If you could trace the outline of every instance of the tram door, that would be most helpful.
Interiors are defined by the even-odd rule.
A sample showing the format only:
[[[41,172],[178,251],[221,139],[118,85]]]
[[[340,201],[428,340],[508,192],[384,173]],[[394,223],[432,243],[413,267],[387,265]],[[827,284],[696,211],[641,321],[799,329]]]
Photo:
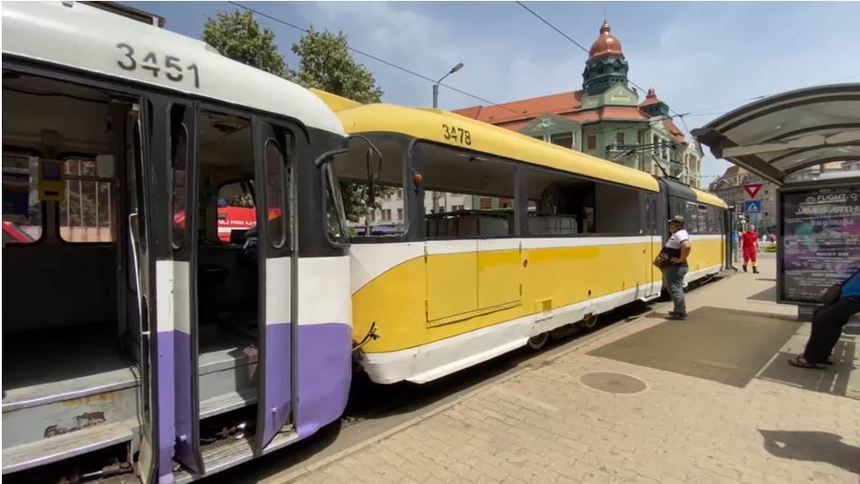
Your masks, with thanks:
[[[255,176],[256,211],[259,263],[260,313],[258,317],[260,357],[257,417],[257,449],[262,451],[290,420],[293,415],[294,379],[293,356],[296,343],[293,326],[297,312],[297,241],[295,227],[295,198],[296,188],[292,182],[295,165],[288,159],[290,138],[288,130],[268,123],[258,118],[252,118],[252,129]]]
[[[156,343],[153,333],[155,326],[155,312],[151,311],[152,292],[151,275],[155,266],[151,255],[149,227],[149,199],[146,175],[148,150],[144,141],[147,137],[137,109],[129,113],[126,132],[128,165],[126,169],[127,183],[127,205],[128,209],[126,242],[129,262],[129,293],[128,320],[139,343],[137,348],[141,388],[139,404],[141,427],[140,449],[138,464],[142,482],[153,482],[158,474],[158,432],[157,427],[159,407],[156,392]]]
[[[661,248],[661,242],[660,233],[658,229],[658,217],[657,198],[656,194],[648,193],[645,196],[645,213],[643,219],[645,225],[643,233],[649,236],[650,241],[648,245],[649,249],[646,252],[646,275],[647,289],[645,293],[645,297],[651,297],[659,294],[660,290],[660,286],[655,284],[661,280],[659,272],[653,267],[652,262]]]

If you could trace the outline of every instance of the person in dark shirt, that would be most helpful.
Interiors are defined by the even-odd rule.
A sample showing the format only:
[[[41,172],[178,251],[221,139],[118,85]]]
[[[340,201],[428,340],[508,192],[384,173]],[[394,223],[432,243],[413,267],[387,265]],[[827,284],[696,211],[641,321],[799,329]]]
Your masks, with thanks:
[[[825,365],[832,364],[830,356],[841,334],[843,328],[853,314],[860,312],[860,269],[856,269],[852,275],[841,284],[839,299],[834,303],[819,310],[813,318],[811,334],[804,352],[789,361],[792,366],[803,368],[823,369]]]

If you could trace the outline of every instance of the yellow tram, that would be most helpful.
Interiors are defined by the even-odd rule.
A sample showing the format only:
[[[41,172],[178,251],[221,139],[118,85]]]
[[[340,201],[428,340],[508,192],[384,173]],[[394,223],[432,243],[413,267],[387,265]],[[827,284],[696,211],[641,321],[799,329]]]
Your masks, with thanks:
[[[315,91],[338,116],[352,140],[350,153],[334,165],[351,221],[349,240],[354,341],[360,346],[359,363],[376,383],[427,382],[525,345],[542,347],[551,331],[575,323],[593,321],[597,315],[630,302],[658,298],[662,288],[661,273],[651,265],[665,238],[665,220],[679,213],[685,216],[694,241],[687,283],[721,272],[726,262],[726,204],[717,197],[681,184],[448,112],[380,104],[363,105],[327,93]]]

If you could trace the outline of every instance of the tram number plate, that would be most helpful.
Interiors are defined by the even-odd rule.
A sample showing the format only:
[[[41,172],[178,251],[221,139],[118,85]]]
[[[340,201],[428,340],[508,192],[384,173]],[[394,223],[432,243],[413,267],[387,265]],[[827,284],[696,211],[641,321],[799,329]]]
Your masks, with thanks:
[[[470,131],[459,127],[442,124],[443,132],[443,139],[451,141],[461,144],[470,145],[472,144]]]
[[[115,45],[120,52],[120,58],[116,64],[125,71],[145,70],[150,72],[153,78],[158,78],[162,75],[170,81],[179,83],[187,79],[187,82],[193,82],[195,89],[200,87],[199,69],[195,62],[187,66],[180,58],[170,55],[160,56],[156,53],[151,51],[145,54],[139,53],[130,44],[122,42]]]

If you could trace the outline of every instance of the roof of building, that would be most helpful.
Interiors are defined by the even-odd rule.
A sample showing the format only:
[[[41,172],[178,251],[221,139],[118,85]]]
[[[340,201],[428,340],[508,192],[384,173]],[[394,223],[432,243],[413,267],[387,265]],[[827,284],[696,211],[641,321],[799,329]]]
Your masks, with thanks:
[[[200,41],[139,21],[79,2],[19,2],[4,4],[2,12],[4,69],[6,55],[38,62],[58,65],[73,69],[161,88],[197,97],[215,100],[296,119],[308,126],[343,135],[341,124],[331,110],[316,96],[306,89],[285,79],[222,56],[215,49]],[[157,52],[160,66],[148,65],[146,52]],[[164,67],[166,53],[177,59],[172,67]]]
[[[589,52],[589,61],[599,58],[609,56],[623,56],[622,46],[619,40],[611,34],[611,28],[608,22],[605,19],[599,30],[600,34],[598,38],[593,44]]]
[[[640,109],[648,106],[655,105],[663,103],[657,96],[654,88],[649,88],[645,100],[639,105]]]
[[[420,109],[384,104],[367,104],[338,111],[337,114],[348,134],[365,133],[396,133],[442,145],[483,153],[573,173],[587,177],[654,191],[659,190],[657,180],[647,173],[583,153],[540,141],[500,127],[456,114],[435,109]],[[469,143],[461,143],[457,140],[446,139],[442,125],[454,126],[469,133]]]
[[[678,143],[683,144],[688,143],[684,134],[674,123],[671,119],[666,118],[661,120],[662,123],[670,135],[673,140]]]
[[[606,121],[647,121],[650,117],[636,107],[630,106],[605,106],[595,109],[581,110],[581,103],[582,91],[568,92],[516,101],[493,106],[478,106],[452,111],[457,114],[474,119],[514,130],[522,129],[532,120],[544,114],[555,114],[580,124],[588,124]]]

